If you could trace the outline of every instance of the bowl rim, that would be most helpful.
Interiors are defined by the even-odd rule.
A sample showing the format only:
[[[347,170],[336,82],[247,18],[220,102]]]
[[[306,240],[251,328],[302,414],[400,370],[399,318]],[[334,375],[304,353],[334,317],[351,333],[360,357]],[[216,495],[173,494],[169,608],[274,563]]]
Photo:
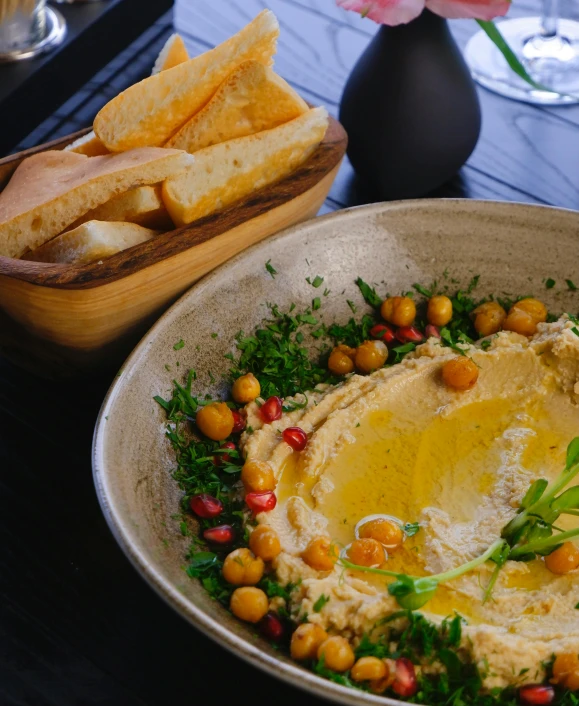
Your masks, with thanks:
[[[281,680],[324,699],[351,706],[366,704],[393,706],[404,706],[407,702],[352,689],[325,679],[295,664],[276,659],[241,637],[236,635],[189,601],[175,586],[163,578],[153,564],[148,563],[140,551],[131,545],[131,528],[116,515],[109,491],[104,461],[105,423],[111,406],[124,385],[123,374],[112,382],[101,407],[95,426],[92,451],[93,478],[98,499],[107,524],[120,547],[136,570],[162,599],[193,626],[243,660]],[[386,202],[351,207],[309,220],[286,229],[250,247],[203,277],[175,302],[155,323],[136,346],[121,368],[124,373],[138,366],[146,354],[149,340],[157,336],[168,320],[177,318],[185,301],[210,285],[225,272],[251,253],[280,240],[299,236],[305,229],[312,233],[337,219],[353,220],[403,209],[429,209],[433,207],[451,208],[458,206],[475,211],[481,208],[489,211],[489,216],[495,214],[513,216],[517,211],[558,212],[561,217],[575,220],[579,231],[579,212],[569,209],[527,203],[486,200],[454,199],[423,199]]]
[[[64,289],[86,289],[101,286],[129,276],[205,242],[287,203],[312,189],[337,168],[345,154],[347,145],[347,135],[339,121],[329,115],[328,129],[322,141],[307,160],[288,176],[261,189],[217,212],[197,220],[183,227],[162,233],[150,240],[122,251],[102,261],[81,265],[42,263],[0,256],[0,275],[37,286]],[[87,134],[86,130],[0,160],[0,168],[13,163],[18,163],[28,156],[50,149],[62,149],[80,135]]]

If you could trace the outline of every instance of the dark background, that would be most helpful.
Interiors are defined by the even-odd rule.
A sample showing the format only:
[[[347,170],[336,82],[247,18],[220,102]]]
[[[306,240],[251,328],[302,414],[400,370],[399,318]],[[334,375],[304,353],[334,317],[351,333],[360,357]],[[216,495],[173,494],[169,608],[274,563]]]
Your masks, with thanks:
[[[90,450],[93,425],[111,377],[69,383],[45,382],[21,371],[0,359],[0,706],[160,706],[188,701],[209,706],[231,700],[261,704],[312,704],[320,702],[253,669],[210,642],[171,611],[136,574],[114,542],[101,515],[92,485]],[[541,108],[512,102],[481,90],[484,125],[480,143],[463,171],[434,195],[512,200],[579,208],[579,108]],[[344,78],[376,28],[371,22],[335,8],[333,0],[210,0],[179,0],[174,13],[192,54],[201,52],[232,34],[267,4],[280,18],[282,32],[276,69],[312,103],[324,104],[336,116]],[[11,149],[28,147],[89,125],[98,109],[117,92],[149,73],[156,55],[171,32],[172,15],[160,16],[159,4],[140,0],[141,15],[99,26],[97,43],[85,40],[85,49],[105,63],[112,47],[116,58],[79,87],[79,69],[64,63],[50,81],[58,81],[63,104],[56,109],[26,98],[26,117],[36,129],[13,140]],[[346,161],[322,212],[373,200],[375,196],[359,188]],[[517,0],[512,15],[537,14],[541,4],[538,0]],[[15,114],[7,115],[0,100],[0,131],[7,144]],[[462,44],[475,29],[474,22],[453,22],[454,33]],[[562,2],[564,12],[579,19],[578,3]],[[148,27],[134,42],[132,32],[147,17]],[[6,85],[6,67],[0,67],[0,88]],[[66,11],[84,12],[89,6],[76,5]],[[516,266],[525,266],[523,252]]]

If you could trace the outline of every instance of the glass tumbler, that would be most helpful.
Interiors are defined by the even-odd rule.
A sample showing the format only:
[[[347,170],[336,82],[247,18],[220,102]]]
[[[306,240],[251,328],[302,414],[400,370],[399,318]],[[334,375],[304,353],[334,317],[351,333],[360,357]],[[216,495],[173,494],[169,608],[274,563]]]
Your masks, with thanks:
[[[65,21],[60,13],[46,6],[46,0],[0,0],[0,62],[8,62],[31,57],[48,50],[61,43],[66,33]]]

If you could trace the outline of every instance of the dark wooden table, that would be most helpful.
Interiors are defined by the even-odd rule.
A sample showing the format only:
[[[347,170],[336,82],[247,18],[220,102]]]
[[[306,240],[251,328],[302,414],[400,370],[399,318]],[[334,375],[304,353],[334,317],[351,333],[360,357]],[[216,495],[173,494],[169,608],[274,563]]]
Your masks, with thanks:
[[[71,384],[48,383],[23,373],[0,359],[0,706],[159,706],[189,702],[211,706],[234,700],[259,704],[312,704],[320,702],[252,669],[203,637],[168,609],[136,574],[117,547],[102,518],[93,489],[90,464],[91,433],[97,412],[110,380],[105,378]],[[579,107],[548,109],[515,103],[481,90],[484,122],[480,143],[463,171],[435,195],[525,201],[579,209]],[[376,27],[369,21],[334,8],[333,0],[271,0],[268,4],[278,15],[282,28],[277,68],[312,103],[323,103],[335,116],[346,75]],[[156,54],[170,31],[170,17],[163,17],[20,144],[27,147],[89,124],[97,109],[115,93],[149,72]],[[192,52],[202,52],[236,31],[266,4],[260,0],[213,0],[209,3],[181,0],[176,7],[176,23]],[[370,201],[372,196],[359,189],[348,164],[344,165],[323,210],[327,211]],[[461,44],[475,28],[472,22],[454,22],[453,27]],[[539,0],[517,0],[516,14],[537,13]],[[563,10],[579,19],[578,4],[569,0]]]

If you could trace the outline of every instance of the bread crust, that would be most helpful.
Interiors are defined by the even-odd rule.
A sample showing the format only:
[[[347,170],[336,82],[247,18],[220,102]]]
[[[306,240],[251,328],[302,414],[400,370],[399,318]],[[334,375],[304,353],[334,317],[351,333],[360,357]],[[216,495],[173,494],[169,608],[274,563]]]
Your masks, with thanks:
[[[268,10],[264,10],[248,25],[224,43],[205,53],[170,69],[149,77],[130,87],[106,104],[97,115],[94,122],[95,133],[111,152],[119,152],[136,147],[151,146],[161,146],[197,112],[208,102],[224,79],[243,62],[253,59],[268,65],[272,65],[280,27],[274,14]]]

